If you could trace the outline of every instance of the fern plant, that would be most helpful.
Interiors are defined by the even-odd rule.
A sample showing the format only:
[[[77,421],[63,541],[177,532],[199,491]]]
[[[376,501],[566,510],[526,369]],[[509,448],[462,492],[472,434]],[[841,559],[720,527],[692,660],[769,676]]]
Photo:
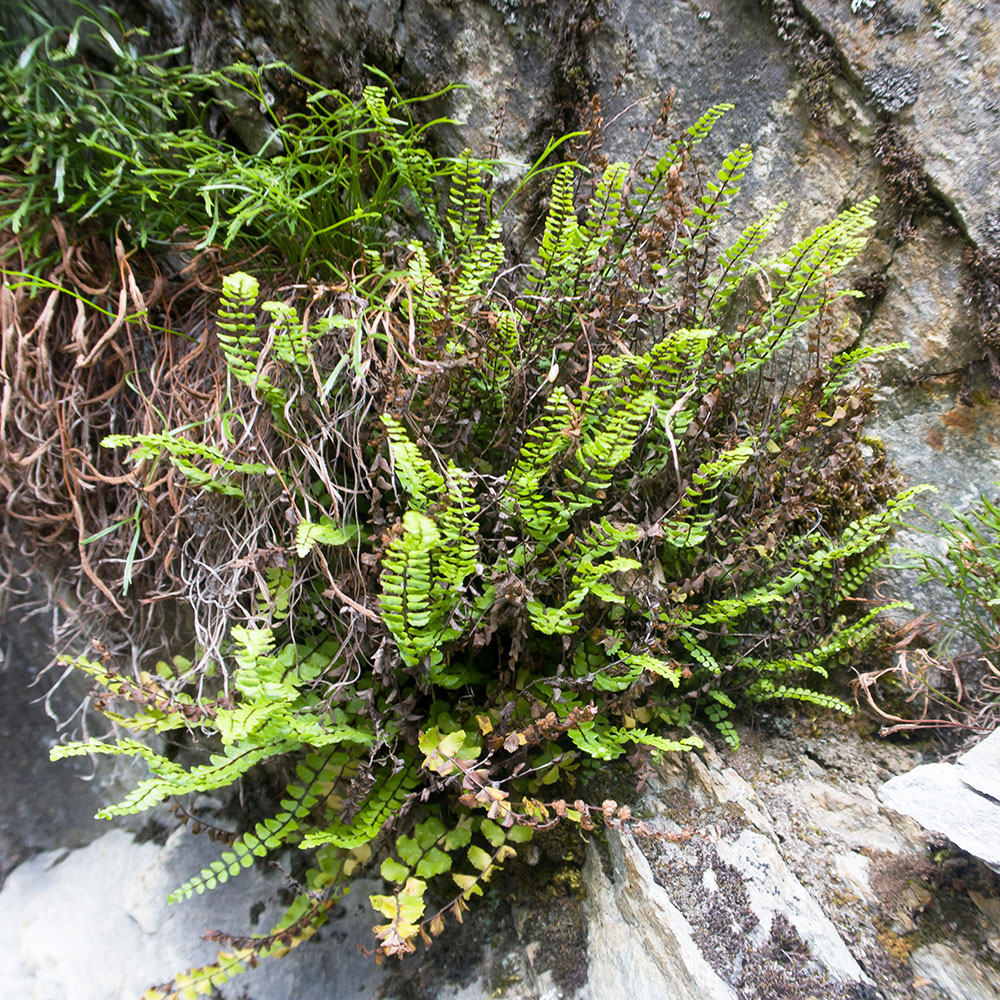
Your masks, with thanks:
[[[703,190],[685,194],[697,148],[730,107],[718,104],[647,163],[567,164],[552,172],[551,195],[534,252],[521,268],[510,264],[490,195],[489,164],[465,153],[454,161],[434,161],[398,138],[383,90],[368,89],[362,101],[392,145],[403,201],[415,203],[427,225],[391,249],[367,245],[334,307],[316,322],[293,301],[270,301],[257,316],[258,281],[242,272],[225,278],[217,327],[218,349],[241,420],[282,462],[262,469],[168,433],[117,439],[150,460],[164,452],[191,479],[195,458],[211,464],[199,486],[251,490],[260,477],[281,480],[286,550],[271,568],[272,602],[287,577],[297,585],[268,627],[234,626],[228,658],[197,695],[185,679],[128,678],[99,663],[75,661],[107,689],[99,704],[139,732],[169,729],[212,740],[210,761],[186,769],[137,740],[79,743],[55,752],[129,754],[145,759],[153,775],[106,815],[134,812],[175,796],[221,787],[267,763],[289,777],[275,813],[253,821],[223,853],[172,893],[176,901],[226,882],[276,847],[295,846],[316,857],[301,893],[269,936],[213,935],[225,947],[215,964],[177,977],[149,997],[195,997],[263,955],[279,953],[311,935],[356,869],[377,864],[390,889],[372,896],[379,954],[404,955],[441,932],[527,839],[558,822],[627,822],[628,808],[545,796],[572,788],[582,766],[633,755],[683,752],[702,743],[693,721],[736,746],[735,712],[783,699],[849,713],[850,707],[824,683],[833,665],[853,657],[876,630],[880,607],[858,616],[848,602],[882,557],[887,534],[912,502],[880,462],[863,459],[861,434],[872,396],[861,370],[882,348],[832,355],[822,344],[837,275],[860,251],[873,221],[874,198],[850,208],[787,249],[759,258],[783,207],[778,206],[716,253],[717,232],[753,159],[748,146],[737,146]],[[799,383],[776,390],[775,365],[807,325],[819,350]],[[450,188],[438,213],[431,178],[445,174]],[[327,448],[329,428],[340,419],[350,426]],[[138,705],[132,717],[111,708],[114,698]]]

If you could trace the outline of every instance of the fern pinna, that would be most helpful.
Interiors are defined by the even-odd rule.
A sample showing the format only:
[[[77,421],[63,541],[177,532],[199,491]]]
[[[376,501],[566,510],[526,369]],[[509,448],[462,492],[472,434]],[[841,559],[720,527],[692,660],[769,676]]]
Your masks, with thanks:
[[[832,281],[861,250],[877,209],[874,198],[848,209],[786,250],[761,258],[783,204],[724,241],[719,234],[753,158],[745,144],[734,149],[702,190],[693,167],[698,147],[730,107],[718,104],[646,163],[565,164],[552,173],[551,195],[533,256],[509,262],[491,196],[490,164],[467,153],[437,167],[452,178],[443,213],[430,210],[432,172],[421,153],[406,151],[407,184],[426,224],[392,248],[366,248],[323,320],[307,322],[293,303],[264,303],[271,324],[265,338],[256,315],[257,282],[243,273],[226,278],[218,327],[219,352],[247,426],[262,420],[288,449],[281,477],[295,534],[264,581],[268,601],[285,603],[268,628],[233,627],[231,663],[219,665],[218,695],[196,697],[182,678],[126,678],[102,664],[78,661],[112,696],[139,706],[125,725],[216,740],[208,763],[185,768],[136,740],[72,744],[56,754],[93,752],[140,755],[154,774],[107,816],[136,811],[173,796],[223,787],[265,763],[289,776],[273,815],[255,820],[219,857],[172,893],[175,901],[225,882],[277,847],[296,846],[317,858],[303,891],[270,936],[216,938],[230,950],[150,996],[196,996],[249,962],[308,938],[354,871],[377,864],[390,889],[372,896],[379,954],[403,955],[438,934],[533,833],[561,822],[626,821],[628,809],[551,797],[586,776],[595,762],[689,750],[702,742],[692,723],[736,746],[734,712],[782,699],[850,712],[826,682],[831,666],[855,655],[877,630],[879,607],[857,616],[848,602],[880,560],[887,535],[914,495],[897,489],[880,456],[868,459],[860,436],[872,400],[863,369],[886,347],[831,351],[831,305],[845,294]],[[263,470],[169,432],[125,440],[147,459],[164,454],[207,489],[238,490]],[[308,442],[334,399],[350,400],[351,433],[322,455]],[[365,93],[372,117],[384,120],[379,93]],[[812,351],[804,364],[793,353],[807,331]]]

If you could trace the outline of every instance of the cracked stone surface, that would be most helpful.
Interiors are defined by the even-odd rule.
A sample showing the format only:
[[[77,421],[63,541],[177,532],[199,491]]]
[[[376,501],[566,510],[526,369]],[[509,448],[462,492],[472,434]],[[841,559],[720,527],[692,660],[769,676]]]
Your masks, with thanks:
[[[882,802],[897,811],[913,818],[925,828],[942,834],[962,849],[980,859],[994,870],[1000,872],[1000,745],[999,730],[958,759],[955,764],[933,763],[920,766],[885,783],[878,792]]]
[[[919,152],[925,157],[927,173],[933,186],[952,206],[972,240],[990,253],[1000,253],[1000,179],[996,169],[1000,140],[1000,1],[924,3],[920,0],[876,0],[850,4],[833,0],[803,0],[802,7],[823,31],[830,36],[868,96],[883,114],[897,116]]]
[[[84,845],[107,830],[107,824],[94,819],[94,814],[113,794],[115,768],[76,757],[56,767],[49,762],[49,748],[57,742],[56,720],[71,717],[85,697],[85,686],[73,675],[52,692],[57,672],[38,678],[51,659],[51,620],[44,615],[35,614],[27,618],[12,616],[0,626],[0,762],[0,886],[9,871],[38,852]]]

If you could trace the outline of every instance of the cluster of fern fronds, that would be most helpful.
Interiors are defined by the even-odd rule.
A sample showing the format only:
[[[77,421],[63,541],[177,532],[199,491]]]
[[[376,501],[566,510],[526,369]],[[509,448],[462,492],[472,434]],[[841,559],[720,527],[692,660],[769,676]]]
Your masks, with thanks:
[[[73,659],[101,688],[98,707],[140,737],[67,744],[54,754],[101,753],[142,757],[152,775],[105,815],[133,814],[171,799],[228,787],[266,766],[283,768],[288,783],[273,815],[253,817],[217,860],[175,890],[174,901],[217,887],[284,845],[306,850],[312,865],[286,915],[267,936],[213,935],[224,946],[215,964],[179,975],[149,997],[200,996],[264,955],[279,954],[312,935],[355,872],[377,865],[390,887],[372,898],[379,954],[402,955],[441,932],[525,840],[559,822],[627,822],[628,807],[583,800],[578,777],[588,762],[687,750],[701,741],[690,725],[701,720],[734,746],[736,708],[784,700],[850,711],[824,683],[832,666],[849,662],[877,626],[878,610],[858,595],[909,495],[896,492],[882,458],[861,436],[872,398],[861,370],[878,350],[835,351],[836,278],[861,250],[873,224],[874,198],[848,209],[786,249],[769,248],[783,204],[738,231],[728,214],[753,155],[741,144],[700,184],[697,149],[730,106],[717,104],[688,129],[659,142],[641,162],[537,164],[552,192],[530,256],[516,260],[502,238],[505,213],[494,194],[490,161],[431,157],[398,94],[372,85],[357,103],[325,91],[311,96],[301,116],[274,125],[308,137],[308,154],[360,171],[325,110],[330,100],[365,125],[365,172],[295,257],[300,281],[281,287],[269,272],[226,274],[209,324],[187,313],[165,337],[181,360],[211,374],[210,390],[188,396],[184,421],[168,420],[154,389],[163,362],[121,373],[116,390],[143,419],[118,418],[70,451],[102,470],[118,454],[116,488],[133,503],[89,526],[80,507],[70,512],[85,544],[127,532],[124,556],[88,570],[110,598],[142,613],[168,599],[199,640],[171,662]],[[123,301],[137,307],[88,347],[83,300],[76,337],[85,369],[130,328],[153,347],[159,339],[122,243],[117,244]],[[204,761],[186,767],[142,737],[205,750]],[[249,204],[208,202],[254,233]],[[159,566],[177,587],[152,591],[140,567]],[[15,322],[4,337],[30,341],[28,324]],[[263,176],[281,164],[248,162]],[[53,311],[64,288],[53,280]],[[378,229],[382,209],[394,232]]]

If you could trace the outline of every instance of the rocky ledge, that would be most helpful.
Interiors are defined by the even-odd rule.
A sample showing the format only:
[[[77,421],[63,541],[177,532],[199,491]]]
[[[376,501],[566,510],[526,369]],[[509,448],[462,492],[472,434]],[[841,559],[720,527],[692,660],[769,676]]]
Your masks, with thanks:
[[[588,844],[583,869],[525,866],[432,948],[395,967],[377,967],[361,953],[373,921],[365,898],[379,883],[359,883],[316,941],[223,987],[222,997],[260,1000],[398,997],[410,1000],[617,1000],[621,997],[682,1000],[985,1000],[1000,997],[1000,878],[984,863],[893,809],[915,811],[898,797],[900,787],[924,788],[919,775],[949,767],[975,791],[983,748],[954,765],[922,765],[915,751],[866,739],[833,722],[778,736],[745,735],[741,751],[668,757],[647,776],[631,822]],[[210,960],[213,946],[198,940],[206,925],[237,930],[262,926],[274,914],[286,861],[178,908],[165,906],[166,891],[214,853],[216,845],[178,829],[159,845],[116,829],[82,848],[42,853],[13,870],[0,894],[0,978],[13,995],[41,1000],[115,1000],[132,996],[178,969]],[[951,836],[950,828],[916,812],[922,823]]]

